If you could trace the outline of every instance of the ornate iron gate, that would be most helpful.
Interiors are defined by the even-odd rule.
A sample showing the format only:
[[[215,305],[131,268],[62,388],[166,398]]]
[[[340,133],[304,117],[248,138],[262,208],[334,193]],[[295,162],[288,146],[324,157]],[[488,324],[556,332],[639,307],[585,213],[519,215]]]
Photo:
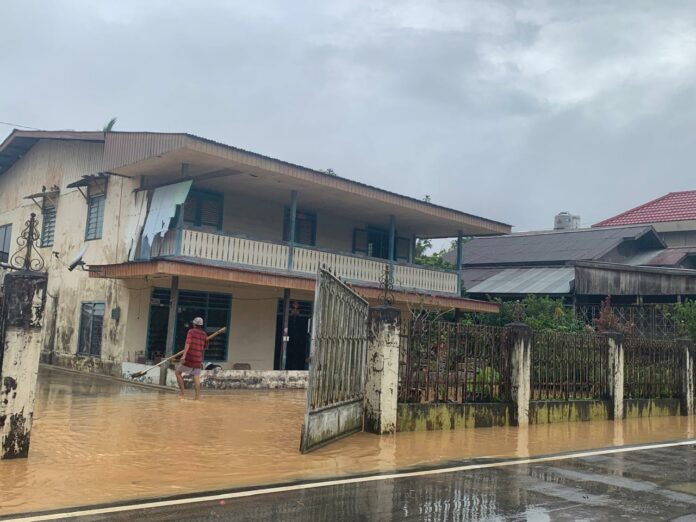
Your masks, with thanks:
[[[327,271],[321,268],[317,280],[313,315],[307,400],[300,450],[305,453],[343,436],[363,430],[364,402],[367,362],[367,322],[369,306],[367,301]]]

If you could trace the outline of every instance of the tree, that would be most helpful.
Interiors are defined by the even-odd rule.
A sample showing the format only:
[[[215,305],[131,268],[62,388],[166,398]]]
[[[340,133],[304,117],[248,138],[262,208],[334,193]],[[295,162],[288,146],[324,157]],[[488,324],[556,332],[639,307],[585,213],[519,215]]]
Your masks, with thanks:
[[[114,117],[105,124],[102,130],[105,133],[112,132],[113,128],[117,121],[117,119],[118,118]]]

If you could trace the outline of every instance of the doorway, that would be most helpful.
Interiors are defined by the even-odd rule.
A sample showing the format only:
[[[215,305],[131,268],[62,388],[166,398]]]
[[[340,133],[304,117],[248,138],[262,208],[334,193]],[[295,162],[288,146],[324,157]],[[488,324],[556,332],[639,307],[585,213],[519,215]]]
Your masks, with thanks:
[[[286,366],[285,370],[307,370],[311,335],[312,301],[306,301],[290,300],[290,309],[288,325],[288,333],[289,339],[287,347]],[[276,331],[274,366],[275,371],[281,369],[281,360],[283,325],[283,300],[278,300]]]

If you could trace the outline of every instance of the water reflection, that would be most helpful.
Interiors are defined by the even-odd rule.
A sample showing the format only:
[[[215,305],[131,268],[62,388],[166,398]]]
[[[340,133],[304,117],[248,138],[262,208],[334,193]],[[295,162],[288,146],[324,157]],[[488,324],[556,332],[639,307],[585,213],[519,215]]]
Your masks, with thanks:
[[[28,460],[0,461],[0,514],[125,499],[309,478],[314,479],[361,472],[377,472],[412,466],[479,457],[510,457],[534,455],[623,444],[686,438],[693,433],[693,422],[683,417],[531,426],[527,429],[495,428],[456,431],[405,433],[390,438],[358,434],[304,456],[297,451],[304,406],[304,391],[264,392],[238,392],[228,395],[207,395],[202,402],[180,401],[174,394],[160,393],[99,378],[42,369],[30,456]],[[494,499],[476,497],[475,491],[463,487],[451,499],[422,507],[424,517],[450,511],[484,514]],[[390,497],[392,492],[378,489],[375,493]],[[462,485],[474,479],[465,474]]]

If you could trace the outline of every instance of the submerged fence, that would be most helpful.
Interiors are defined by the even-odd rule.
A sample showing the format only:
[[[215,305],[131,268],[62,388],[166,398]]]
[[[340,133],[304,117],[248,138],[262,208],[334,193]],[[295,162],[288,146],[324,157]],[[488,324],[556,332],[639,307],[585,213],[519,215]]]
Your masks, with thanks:
[[[608,391],[607,367],[608,355],[605,338],[592,334],[579,334],[550,331],[539,331],[533,333],[531,347],[531,400],[599,399],[605,397]]]
[[[672,341],[631,337],[626,337],[623,342],[624,352],[624,398],[678,398],[682,390],[682,375],[684,363],[682,344]]]
[[[398,400],[403,403],[459,403],[510,402],[512,398],[512,364],[514,339],[511,328],[458,324],[434,321],[416,321],[403,325],[401,339]],[[606,336],[593,333],[575,333],[552,331],[534,331],[530,340],[530,401],[604,400],[611,396],[610,379],[609,342]],[[625,337],[622,343],[624,352],[624,395],[625,399],[660,398],[678,398],[682,392],[685,361],[683,341],[633,337]]]
[[[415,321],[405,326],[400,355],[400,375],[399,402],[479,402],[510,401],[510,363],[509,358],[511,337],[509,328],[482,326],[471,326],[451,323],[430,321]]]

